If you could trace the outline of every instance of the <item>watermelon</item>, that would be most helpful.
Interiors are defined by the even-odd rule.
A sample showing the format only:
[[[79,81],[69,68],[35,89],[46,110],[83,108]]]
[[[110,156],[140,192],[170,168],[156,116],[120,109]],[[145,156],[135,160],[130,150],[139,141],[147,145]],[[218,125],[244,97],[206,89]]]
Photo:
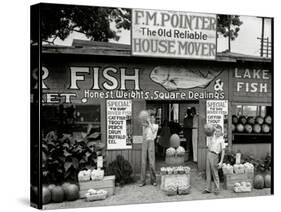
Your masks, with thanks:
[[[262,125],[264,121],[264,120],[261,116],[257,116],[255,120],[256,123]]]
[[[267,188],[271,188],[271,175],[270,174],[266,174],[264,178],[264,183],[265,183],[264,187]]]
[[[236,127],[236,131],[242,133],[240,132],[244,132],[244,125],[242,124],[238,124]]]
[[[244,126],[247,122],[247,120],[245,116],[240,116],[239,119],[239,123],[243,124]]]
[[[174,148],[178,148],[180,145],[180,138],[178,134],[173,134],[172,136],[171,134],[170,141],[170,146]]]
[[[272,117],[268,115],[268,116],[265,117],[264,122],[267,124],[271,125],[272,123]]]
[[[45,204],[49,203],[51,200],[52,195],[51,197],[51,191],[48,189],[49,188],[44,186],[42,189],[42,203]]]
[[[232,123],[234,124],[238,124],[238,117],[235,115],[233,115],[232,118]]]
[[[261,131],[261,125],[257,124],[256,123],[253,127],[253,131],[256,133],[260,133]]]
[[[248,117],[247,119],[247,123],[251,125],[254,125],[255,123],[255,118],[253,117]]]
[[[147,110],[142,110],[139,115],[138,117],[141,123],[146,122],[148,120],[149,116],[149,114]]]
[[[79,187],[75,184],[67,184],[69,185],[65,185],[64,189],[63,187],[65,198],[68,201],[73,201],[78,199],[79,197]]]
[[[254,181],[254,188],[257,189],[263,189],[264,187],[265,182],[264,181],[264,177],[261,175],[259,174],[255,176]]]
[[[252,125],[248,124],[246,124],[244,128],[246,129],[244,130],[248,133],[251,133],[253,130]]]
[[[215,130],[214,126],[211,124],[205,124],[204,127],[204,129],[206,136],[212,136]]]
[[[51,192],[52,194],[52,201],[58,203],[63,201],[64,199],[64,191],[62,187],[61,186],[57,186],[53,188]]]
[[[270,132],[270,128],[268,124],[263,124],[262,127],[262,132],[265,133],[269,133]]]

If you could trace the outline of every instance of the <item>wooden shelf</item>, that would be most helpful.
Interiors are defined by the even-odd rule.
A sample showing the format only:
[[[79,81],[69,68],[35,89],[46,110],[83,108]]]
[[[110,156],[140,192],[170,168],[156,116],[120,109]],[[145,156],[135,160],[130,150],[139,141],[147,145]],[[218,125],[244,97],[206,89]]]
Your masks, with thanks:
[[[270,136],[273,134],[269,133],[241,133],[233,132],[232,135],[236,136],[234,135],[245,136]]]
[[[267,143],[272,143],[273,141],[273,137],[271,133],[263,134],[265,133],[233,133],[232,136],[232,143],[235,144],[250,144]]]

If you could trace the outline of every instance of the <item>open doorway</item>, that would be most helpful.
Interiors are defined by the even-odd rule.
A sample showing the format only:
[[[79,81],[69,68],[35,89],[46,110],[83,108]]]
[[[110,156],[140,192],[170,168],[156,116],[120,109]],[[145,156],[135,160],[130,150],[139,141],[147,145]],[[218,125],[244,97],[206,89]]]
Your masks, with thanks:
[[[180,145],[185,148],[186,152],[185,157],[185,162],[190,161],[197,162],[197,154],[198,132],[198,118],[196,124],[196,119],[192,117],[194,116],[198,117],[199,106],[199,101],[147,101],[146,106],[147,110],[152,110],[156,117],[156,122],[159,126],[158,135],[155,141],[156,157],[156,166],[158,167],[165,162],[165,154],[166,150],[170,145],[169,139],[171,135],[175,133],[179,135],[180,139]]]

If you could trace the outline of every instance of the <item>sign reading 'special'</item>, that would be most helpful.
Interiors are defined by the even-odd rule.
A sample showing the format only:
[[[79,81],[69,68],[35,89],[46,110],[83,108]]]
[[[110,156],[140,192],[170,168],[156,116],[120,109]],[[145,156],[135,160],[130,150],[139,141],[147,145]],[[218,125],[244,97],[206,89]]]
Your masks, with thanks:
[[[189,13],[185,12],[146,10],[140,9],[134,9],[132,16],[132,55],[141,56],[171,57],[180,58],[206,59],[213,60],[216,58],[216,14]]]

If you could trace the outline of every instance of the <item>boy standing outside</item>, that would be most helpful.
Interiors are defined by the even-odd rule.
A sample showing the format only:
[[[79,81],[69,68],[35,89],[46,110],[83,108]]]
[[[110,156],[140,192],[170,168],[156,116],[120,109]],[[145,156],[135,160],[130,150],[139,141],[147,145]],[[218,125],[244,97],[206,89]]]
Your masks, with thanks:
[[[148,119],[146,123],[143,124],[143,133],[142,154],[141,175],[141,182],[139,186],[141,187],[145,185],[146,183],[146,179],[145,181],[146,176],[146,172],[147,158],[148,158],[150,174],[151,185],[157,186],[156,180],[155,163],[155,145],[154,141],[157,135],[158,127],[158,126],[155,122],[155,115],[151,114]]]
[[[219,180],[218,171],[222,166],[223,161],[224,157],[224,153],[225,145],[222,131],[222,127],[221,125],[217,125],[216,124],[214,133],[212,137],[211,136],[209,140],[207,140],[208,153],[207,151],[206,170],[206,187],[204,191],[201,193],[211,193],[211,177],[213,177],[215,186],[214,194],[218,195],[220,190],[220,184]],[[221,152],[221,157],[219,162],[219,155]]]

